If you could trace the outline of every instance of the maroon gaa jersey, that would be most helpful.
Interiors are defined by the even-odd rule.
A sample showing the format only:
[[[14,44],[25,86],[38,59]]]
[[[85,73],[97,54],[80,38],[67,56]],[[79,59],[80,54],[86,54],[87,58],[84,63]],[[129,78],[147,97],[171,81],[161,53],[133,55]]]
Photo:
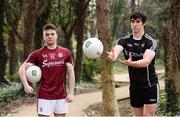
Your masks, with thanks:
[[[65,84],[66,72],[66,63],[70,63],[73,64],[73,61],[71,53],[68,49],[58,46],[55,49],[51,50],[45,46],[41,48],[32,52],[29,56],[26,61],[28,63],[32,63],[40,67],[42,71],[42,77],[40,81],[40,85],[38,90],[38,94],[37,96],[38,98],[47,99],[62,99],[66,98],[66,88]]]

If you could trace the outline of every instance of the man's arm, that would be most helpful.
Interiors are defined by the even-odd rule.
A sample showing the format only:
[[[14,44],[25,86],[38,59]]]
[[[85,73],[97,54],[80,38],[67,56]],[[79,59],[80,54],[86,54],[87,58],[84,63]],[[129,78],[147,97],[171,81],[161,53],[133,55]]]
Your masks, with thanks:
[[[72,64],[70,63],[66,63],[67,68],[67,72],[69,81],[69,87],[70,91],[68,96],[67,96],[66,100],[69,102],[73,101],[74,91],[75,81],[74,68]]]
[[[120,53],[122,52],[123,48],[121,45],[116,45],[112,50],[111,52],[107,52],[108,56],[108,58],[112,61],[116,61]]]
[[[153,59],[155,55],[155,52],[149,49],[147,49],[144,54],[143,59],[135,61],[132,61],[131,58],[131,54],[130,57],[128,60],[122,61],[120,62],[128,66],[139,68],[147,67],[151,62]]]
[[[24,62],[20,67],[18,72],[19,74],[20,79],[24,87],[24,90],[27,94],[32,93],[33,93],[34,90],[33,89],[29,84],[27,80],[26,73],[26,69],[33,64]]]

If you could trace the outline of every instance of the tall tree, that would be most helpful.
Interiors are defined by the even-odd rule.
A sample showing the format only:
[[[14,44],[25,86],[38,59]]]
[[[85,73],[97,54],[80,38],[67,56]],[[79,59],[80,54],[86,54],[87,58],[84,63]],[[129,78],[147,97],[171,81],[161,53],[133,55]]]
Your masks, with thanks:
[[[18,63],[14,61],[17,61],[17,55],[16,42],[14,33],[11,31],[10,32],[9,36],[10,36],[8,41],[9,55],[9,74],[13,75],[16,71],[17,64]]]
[[[22,0],[18,0],[14,1],[7,0],[6,2],[5,0],[6,5],[5,12],[5,16],[6,20],[9,33],[8,45],[9,55],[8,54],[9,58],[8,60],[9,60],[8,64],[9,62],[9,74],[13,75],[13,74],[17,72],[16,69],[16,68],[18,64],[18,62],[14,62],[18,60],[17,56],[16,39],[20,39],[22,42],[22,37],[20,35],[18,31],[18,27],[22,14],[22,8],[21,6]]]
[[[40,16],[44,11],[47,7],[49,3],[52,0],[23,0],[23,8],[24,24],[24,33],[23,37],[24,41],[23,39],[24,51],[24,59],[26,59],[29,53],[30,53],[33,46],[33,43],[35,35],[35,26],[37,21]]]
[[[4,0],[1,0],[0,3],[0,83],[1,83],[3,82],[8,83],[5,79],[4,77],[5,73],[6,66],[7,60],[6,48],[4,44],[3,31],[4,17]]]
[[[52,5],[52,2],[51,2],[44,11],[39,17],[37,20],[36,24],[35,33],[34,48],[37,49],[41,48],[43,44],[43,39],[42,38],[44,37],[42,36],[43,34],[42,30],[44,25],[48,22],[48,17],[52,17],[50,15],[50,9]]]
[[[136,6],[135,1],[137,0],[131,0],[131,12],[133,12],[136,8]]]
[[[80,82],[80,75],[81,71],[80,73],[82,66],[82,59],[83,55],[82,48],[84,36],[85,28],[85,19],[86,14],[85,10],[83,14],[82,11],[82,9],[85,9],[86,0],[78,0],[76,7],[76,12],[79,18],[79,21],[78,19],[77,24],[75,29],[75,33],[77,41],[76,52],[75,70],[75,74],[76,82]]]
[[[119,111],[116,98],[115,89],[115,85],[113,77],[113,73],[112,69],[113,67],[111,61],[110,63],[105,52],[110,50],[107,50],[112,47],[112,42],[110,26],[109,9],[109,0],[96,0],[96,8],[97,18],[98,36],[99,38],[102,42],[104,46],[104,52],[102,56],[100,57],[101,71],[102,89],[102,95],[104,114],[106,116],[117,116],[119,115]]]
[[[112,36],[115,37],[116,35],[116,33],[120,32],[118,28],[120,24],[119,23],[120,16],[122,15],[122,8],[124,4],[124,0],[117,0],[119,1],[115,1],[114,6],[112,12],[113,10],[112,17]]]
[[[180,47],[179,49],[180,41],[180,5],[180,1],[178,0],[171,0],[170,3],[170,19],[171,17],[169,32],[169,47],[170,47],[168,51],[169,51],[168,67],[168,71],[167,76],[168,78],[166,82],[167,102],[167,106],[166,111],[167,113],[171,113],[171,116],[176,115],[177,115],[179,107],[180,107],[180,79],[179,81],[180,75]]]

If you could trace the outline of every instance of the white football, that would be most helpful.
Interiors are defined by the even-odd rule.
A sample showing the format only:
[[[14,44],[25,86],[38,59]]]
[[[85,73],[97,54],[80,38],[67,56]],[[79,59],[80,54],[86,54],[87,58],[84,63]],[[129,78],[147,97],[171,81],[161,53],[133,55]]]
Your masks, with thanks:
[[[83,44],[83,51],[85,55],[89,58],[93,58],[91,59],[98,58],[103,52],[103,45],[101,41],[97,38],[88,38]]]
[[[26,71],[26,75],[29,82],[34,83],[38,83],[36,82],[40,81],[42,75],[42,71],[41,71],[40,67],[36,66],[37,65],[33,65],[29,67],[28,67]]]

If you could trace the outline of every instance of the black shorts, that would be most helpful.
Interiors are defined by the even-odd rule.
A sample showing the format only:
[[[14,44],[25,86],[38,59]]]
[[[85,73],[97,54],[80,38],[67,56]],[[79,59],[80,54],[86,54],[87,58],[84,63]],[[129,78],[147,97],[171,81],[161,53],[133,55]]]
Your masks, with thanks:
[[[145,104],[154,104],[158,102],[159,94],[159,86],[158,84],[151,87],[145,88],[136,88],[132,86],[130,86],[130,102],[132,107],[137,107],[137,108],[141,107]]]

